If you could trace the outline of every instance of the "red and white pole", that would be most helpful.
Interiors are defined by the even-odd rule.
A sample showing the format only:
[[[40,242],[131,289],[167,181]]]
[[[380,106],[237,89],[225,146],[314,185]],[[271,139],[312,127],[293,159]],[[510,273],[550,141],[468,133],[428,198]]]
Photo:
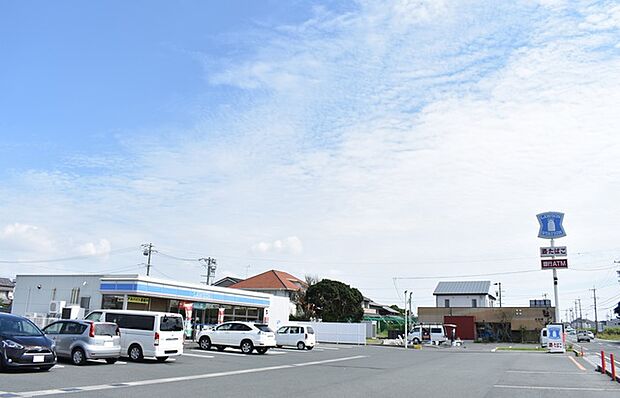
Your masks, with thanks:
[[[611,373],[612,380],[615,382],[616,380],[616,375],[615,366],[614,355],[612,352],[610,355]]]
[[[601,373],[604,374],[606,373],[606,366],[605,355],[604,351],[601,351]]]

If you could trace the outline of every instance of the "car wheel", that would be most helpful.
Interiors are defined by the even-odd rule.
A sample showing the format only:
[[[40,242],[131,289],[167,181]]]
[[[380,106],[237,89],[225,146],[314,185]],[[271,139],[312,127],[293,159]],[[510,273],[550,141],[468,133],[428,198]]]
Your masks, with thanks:
[[[256,350],[258,354],[262,354],[261,355],[266,353],[267,352],[269,348],[267,347],[260,347],[262,348],[257,348]]]
[[[223,350],[227,347],[223,346],[217,346],[217,350],[220,351],[225,351]]]
[[[281,348],[284,346],[280,345],[276,345],[277,348]]]
[[[128,352],[129,359],[136,362],[144,360],[143,359],[143,352],[140,346],[136,344],[130,346]]]
[[[86,361],[86,356],[84,351],[80,348],[76,348],[72,351],[71,356],[71,360],[73,364],[78,366],[83,365]]]
[[[205,336],[204,336],[200,338],[199,343],[199,347],[204,350],[209,350],[211,347],[211,341],[209,337]]]
[[[249,340],[243,340],[241,343],[240,347],[241,351],[245,354],[251,354],[254,348],[253,343]]]
[[[107,358],[105,359],[107,363],[108,364],[112,364],[116,363],[118,359],[116,358]]]
[[[420,341],[417,337],[412,340],[413,344],[420,344]]]
[[[160,357],[156,357],[156,359],[157,361],[162,363],[166,361],[168,358],[168,356],[164,356]]]
[[[305,343],[301,341],[297,343],[297,349],[300,350],[304,350],[305,348]]]
[[[311,350],[315,347],[313,346],[307,346],[306,349],[310,351]]]

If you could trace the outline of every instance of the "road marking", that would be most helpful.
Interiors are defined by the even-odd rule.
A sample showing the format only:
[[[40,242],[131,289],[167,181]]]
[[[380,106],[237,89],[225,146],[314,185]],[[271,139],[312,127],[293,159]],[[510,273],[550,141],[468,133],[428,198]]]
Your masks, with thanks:
[[[491,352],[496,352],[498,348],[499,347],[496,347],[492,349]]]
[[[180,382],[238,375],[271,371],[285,369],[289,369],[302,366],[318,365],[328,363],[339,362],[365,358],[365,355],[356,356],[304,363],[257,368],[239,370],[204,374],[198,375],[163,378],[112,384],[107,384],[77,387],[64,387],[64,388],[14,393],[8,393],[20,398],[79,392],[108,390],[121,388],[161,384]]]
[[[214,358],[214,356],[212,355],[200,355],[196,354],[184,353],[183,356],[197,357],[202,358]]]
[[[584,367],[575,360],[572,356],[568,356],[568,357],[581,371],[585,371],[586,370],[585,367]]]
[[[320,348],[324,350],[339,350],[340,348],[331,347],[327,347],[321,346]]]
[[[590,388],[586,387],[571,387],[549,386],[529,386],[507,385],[495,385],[492,387],[498,388],[517,389],[540,390],[556,390],[571,391],[616,391],[616,392],[620,391],[619,389],[609,388],[598,388],[594,387]]]
[[[210,354],[221,355],[225,355],[239,357],[247,358],[249,356],[241,353],[242,352],[237,353],[227,352],[215,351],[205,350],[193,349],[190,351],[206,353],[207,352]]]
[[[517,370],[508,370],[507,373],[511,373],[532,374],[548,374],[569,375],[584,375],[583,373],[579,372],[572,372],[550,371],[537,371]]]

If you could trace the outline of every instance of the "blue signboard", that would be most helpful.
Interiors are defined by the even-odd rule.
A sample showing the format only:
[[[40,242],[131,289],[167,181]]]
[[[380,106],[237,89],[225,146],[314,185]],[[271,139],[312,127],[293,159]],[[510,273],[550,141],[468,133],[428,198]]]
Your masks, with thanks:
[[[563,326],[562,324],[550,324],[546,326],[547,330],[548,342],[547,344],[549,352],[565,352],[565,340]]]
[[[551,239],[558,238],[566,236],[562,223],[564,215],[564,213],[556,212],[546,212],[537,215],[540,226],[538,237],[547,239]]]

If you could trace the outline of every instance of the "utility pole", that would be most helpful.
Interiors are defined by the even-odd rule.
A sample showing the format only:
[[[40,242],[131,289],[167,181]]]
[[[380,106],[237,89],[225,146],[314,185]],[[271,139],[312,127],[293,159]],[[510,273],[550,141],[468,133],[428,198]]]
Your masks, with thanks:
[[[407,335],[408,327],[408,322],[407,303],[407,290],[405,290],[405,294],[404,295],[405,299],[404,312],[405,321],[404,340],[404,345],[405,349],[407,349],[407,345],[408,333]]]
[[[591,289],[593,292],[594,305],[595,317],[595,334],[598,334],[599,329],[598,326],[597,306],[596,288],[594,286],[593,289]]]
[[[410,292],[409,295],[409,316],[411,317],[412,315],[412,293],[414,292]],[[409,322],[409,324],[413,322],[412,321],[410,317]]]
[[[201,258],[198,260],[204,262],[205,272],[207,273],[204,276],[206,277],[206,281],[202,282],[208,285],[210,285],[211,277],[215,277],[216,263],[216,259],[210,257],[206,258]]]
[[[499,299],[499,306],[501,309],[502,305],[502,291],[501,282],[496,282],[498,283],[494,283],[494,285],[498,285],[499,289],[498,293]]]
[[[583,316],[582,311],[581,300],[582,299],[578,298],[579,308],[580,325],[580,329],[583,329]]]
[[[147,271],[146,275],[150,277],[151,259],[151,254],[153,251],[153,247],[152,243],[147,243],[149,244],[142,244],[143,252],[144,255],[147,256]]]

